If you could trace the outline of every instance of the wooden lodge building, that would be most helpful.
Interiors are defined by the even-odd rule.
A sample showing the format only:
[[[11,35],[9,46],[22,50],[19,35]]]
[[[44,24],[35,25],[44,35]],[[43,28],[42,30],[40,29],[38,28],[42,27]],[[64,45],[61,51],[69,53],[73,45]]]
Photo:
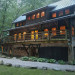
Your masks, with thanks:
[[[75,0],[62,0],[57,2],[41,8],[34,10],[24,14],[19,17],[14,21],[13,21],[12,25],[15,25],[15,28],[12,28],[7,31],[9,31],[9,35],[6,37],[4,37],[2,41],[3,41],[2,44],[1,49],[2,47],[2,53],[5,53],[9,55],[16,56],[33,56],[47,58],[53,59],[60,60],[68,61],[73,60],[75,59]]]

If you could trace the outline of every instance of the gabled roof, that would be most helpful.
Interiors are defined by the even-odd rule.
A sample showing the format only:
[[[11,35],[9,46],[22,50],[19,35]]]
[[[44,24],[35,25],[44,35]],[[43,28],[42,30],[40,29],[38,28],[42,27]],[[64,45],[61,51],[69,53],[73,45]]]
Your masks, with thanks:
[[[51,11],[53,11],[65,8],[70,6],[75,5],[75,0],[62,0],[57,2],[56,2],[52,4],[48,5],[49,7],[53,6],[57,6]]]
[[[26,20],[26,16],[24,15],[23,15],[19,17],[14,21],[12,22],[15,23]]]

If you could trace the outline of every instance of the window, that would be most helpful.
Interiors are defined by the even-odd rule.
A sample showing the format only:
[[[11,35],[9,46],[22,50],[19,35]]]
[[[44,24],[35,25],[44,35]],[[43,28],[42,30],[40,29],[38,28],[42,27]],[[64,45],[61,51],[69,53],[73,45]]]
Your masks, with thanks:
[[[70,12],[69,8],[68,10],[67,8],[65,11],[65,14],[69,14]]]
[[[20,26],[22,26],[22,23],[20,23]]]
[[[41,12],[41,17],[44,17],[45,16],[45,12],[43,12],[45,11]]]
[[[61,26],[60,29],[60,34],[63,35],[67,32],[65,32],[66,27],[65,26]]]
[[[31,40],[34,40],[34,31],[31,31]]]
[[[16,42],[17,35],[18,34],[14,34],[14,39]]]
[[[55,36],[56,36],[56,28],[52,28],[52,35]]]
[[[25,23],[27,22],[23,22],[23,25],[27,24]]]
[[[20,41],[21,37],[21,33],[19,33],[18,38]]]
[[[39,18],[40,17],[40,13],[37,13],[36,18]]]
[[[74,34],[74,27],[72,25],[72,37]]]
[[[26,32],[23,32],[23,39],[25,39]]]
[[[56,13],[53,13],[52,16],[52,18],[55,18],[56,17]]]
[[[16,26],[18,27],[19,25],[17,22]]]
[[[28,17],[27,20],[30,20],[30,17]]]
[[[32,19],[35,19],[35,15],[36,14],[32,15]]]
[[[48,29],[44,29],[44,36],[47,37],[48,37]]]
[[[63,11],[60,11],[59,14],[59,16],[63,16]]]
[[[38,30],[35,30],[35,35],[36,33],[35,37],[36,35],[36,39],[38,39]]]

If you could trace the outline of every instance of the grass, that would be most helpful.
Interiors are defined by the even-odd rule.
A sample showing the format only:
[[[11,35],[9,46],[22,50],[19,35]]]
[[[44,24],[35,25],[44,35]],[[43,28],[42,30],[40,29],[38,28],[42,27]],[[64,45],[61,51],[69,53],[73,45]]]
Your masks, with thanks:
[[[71,72],[61,71],[47,70],[42,70],[36,69],[32,69],[18,68],[13,67],[1,66],[0,64],[0,75],[75,75],[75,72]]]

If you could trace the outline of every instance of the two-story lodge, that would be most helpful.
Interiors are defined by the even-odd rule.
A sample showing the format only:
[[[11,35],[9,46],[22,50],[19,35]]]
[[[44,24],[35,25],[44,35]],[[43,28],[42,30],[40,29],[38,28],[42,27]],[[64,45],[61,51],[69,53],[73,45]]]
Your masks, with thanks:
[[[75,58],[75,0],[62,0],[57,2],[41,8],[34,10],[24,14],[19,17],[14,21],[13,21],[12,25],[15,25],[15,28],[12,28],[7,31],[9,31],[9,35],[7,37],[3,38],[2,47],[1,45],[2,51],[2,53],[4,53],[8,55],[17,56],[34,56],[38,57],[54,59],[58,60],[62,60],[67,61],[74,60]]]

